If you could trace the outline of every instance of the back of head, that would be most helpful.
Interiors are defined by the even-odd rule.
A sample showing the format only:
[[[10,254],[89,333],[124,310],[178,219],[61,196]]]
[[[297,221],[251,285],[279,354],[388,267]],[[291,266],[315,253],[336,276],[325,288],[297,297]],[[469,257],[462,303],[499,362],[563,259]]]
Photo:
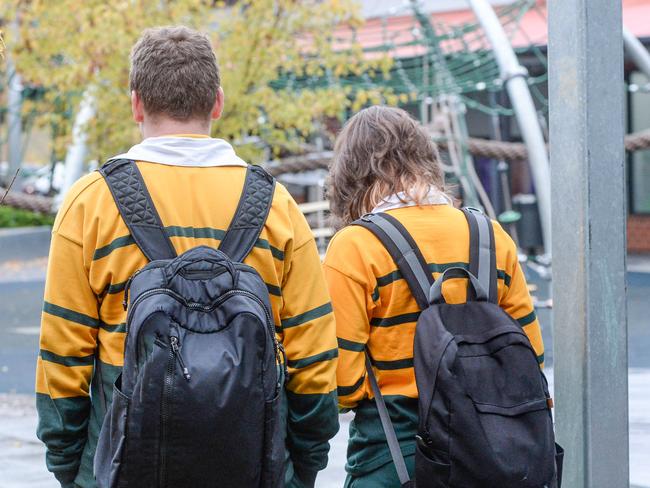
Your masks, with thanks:
[[[183,26],[162,27],[145,30],[138,42],[133,47],[131,55],[130,89],[136,92],[142,101],[147,114],[152,117],[163,116],[180,121],[186,121],[192,119],[203,119],[208,121],[220,86],[219,67],[208,36]]]
[[[444,190],[444,174],[439,161],[437,149],[426,130],[405,111],[398,108],[383,106],[372,106],[357,113],[344,126],[336,141],[333,161],[330,167],[329,193],[335,225],[339,227],[348,224],[367,213],[389,196],[403,192],[405,198],[419,203],[433,189]]]

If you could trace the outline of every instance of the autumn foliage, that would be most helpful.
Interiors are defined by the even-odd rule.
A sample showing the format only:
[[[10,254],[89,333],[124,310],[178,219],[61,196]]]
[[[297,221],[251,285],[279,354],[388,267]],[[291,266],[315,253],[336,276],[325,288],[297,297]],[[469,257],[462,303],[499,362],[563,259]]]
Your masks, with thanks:
[[[69,140],[73,119],[84,91],[89,91],[94,99],[96,114],[87,127],[90,155],[100,161],[127,148],[139,140],[139,133],[131,118],[128,89],[129,55],[131,47],[145,28],[159,25],[182,24],[203,30],[211,36],[221,68],[222,82],[226,95],[226,106],[223,119],[213,126],[214,135],[234,141],[245,157],[255,160],[295,148],[310,137],[324,118],[342,118],[348,110],[392,95],[372,85],[361,87],[339,82],[347,77],[357,77],[370,72],[388,72],[390,60],[380,57],[368,60],[353,39],[335,39],[343,24],[350,33],[362,23],[358,9],[353,0],[252,0],[226,3],[201,0],[128,0],[120,1],[90,0],[14,0],[4,16],[12,16],[18,26],[17,39],[6,38],[8,49],[25,82],[45,88],[44,97],[26,104],[25,110],[37,110],[39,123],[56,127],[55,145],[62,153]]]

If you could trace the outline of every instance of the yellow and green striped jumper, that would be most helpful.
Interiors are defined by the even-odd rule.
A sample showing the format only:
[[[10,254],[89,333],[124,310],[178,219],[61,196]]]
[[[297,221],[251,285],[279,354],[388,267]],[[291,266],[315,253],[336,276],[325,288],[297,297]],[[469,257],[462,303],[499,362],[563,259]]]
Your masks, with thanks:
[[[359,226],[350,226],[340,231],[331,241],[325,260],[324,267],[336,318],[339,353],[337,379],[340,408],[354,410],[355,416],[351,424],[346,470],[352,477],[363,476],[390,462],[391,458],[368,380],[365,373],[364,348],[368,348],[375,363],[375,371],[405,456],[415,453],[415,436],[417,429],[417,393],[413,365],[413,342],[419,309],[407,285],[388,252],[371,232]],[[463,213],[449,205],[429,205],[398,208],[387,211],[402,223],[413,237],[425,258],[434,278],[449,267],[468,267],[469,251],[469,228]],[[543,346],[540,328],[517,256],[516,247],[511,239],[498,223],[494,223],[498,277],[498,291],[499,305],[522,326],[538,355],[538,361],[543,364]],[[447,303],[463,303],[466,298],[467,279],[449,279],[443,286],[443,293]]]
[[[38,435],[47,445],[47,466],[65,486],[95,487],[92,462],[106,402],[110,402],[111,386],[122,368],[126,314],[122,304],[125,282],[148,261],[135,244],[119,214],[104,179],[96,172],[80,179],[68,194],[54,224],[47,276],[36,381],[37,403],[39,416]],[[335,377],[337,350],[334,319],[317,249],[308,225],[286,189],[278,183],[268,219],[257,243],[245,262],[255,268],[266,282],[269,291],[278,339],[285,345],[290,376],[286,393],[286,408],[289,486],[301,486],[295,476],[308,487],[327,462],[328,441],[338,430]],[[139,167],[167,232],[178,254],[198,245],[218,246],[236,209],[245,177],[246,168],[237,166],[191,167],[139,162]]]

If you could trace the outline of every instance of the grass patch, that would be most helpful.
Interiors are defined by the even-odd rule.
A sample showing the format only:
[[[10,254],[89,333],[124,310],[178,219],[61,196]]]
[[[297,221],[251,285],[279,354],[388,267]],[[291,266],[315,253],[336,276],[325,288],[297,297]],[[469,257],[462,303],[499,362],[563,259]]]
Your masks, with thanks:
[[[11,207],[0,205],[0,228],[52,225],[54,221],[54,217],[52,216],[19,209],[15,209]]]

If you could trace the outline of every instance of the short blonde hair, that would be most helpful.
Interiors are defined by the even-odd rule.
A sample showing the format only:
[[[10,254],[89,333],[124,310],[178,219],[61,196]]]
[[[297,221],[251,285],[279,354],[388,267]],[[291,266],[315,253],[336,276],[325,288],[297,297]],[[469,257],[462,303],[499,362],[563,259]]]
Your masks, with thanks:
[[[344,126],[336,140],[333,160],[329,167],[330,175],[328,189],[334,226],[339,228],[349,224],[370,211],[387,197],[403,191],[410,200],[420,203],[433,187],[444,192],[444,173],[439,161],[437,147],[424,128],[402,109],[383,106],[372,106],[361,111],[352,117]]]

